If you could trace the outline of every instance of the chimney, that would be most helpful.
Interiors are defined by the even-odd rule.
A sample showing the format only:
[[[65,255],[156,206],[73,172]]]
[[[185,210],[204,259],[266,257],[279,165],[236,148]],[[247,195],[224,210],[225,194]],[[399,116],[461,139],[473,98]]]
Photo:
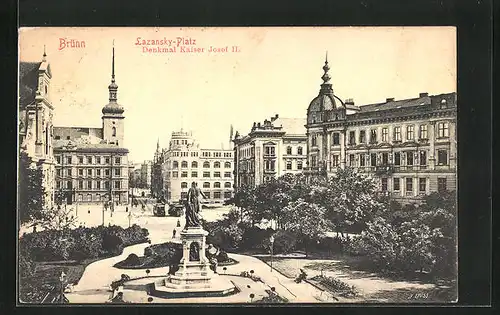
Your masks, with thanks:
[[[395,98],[386,98],[386,102],[391,102],[395,101]]]
[[[346,106],[347,105],[353,105],[355,104],[353,99],[351,98],[347,99],[345,101]]]
[[[426,92],[422,92],[424,93],[420,93],[419,96],[420,98],[424,97],[428,97],[428,93]]]

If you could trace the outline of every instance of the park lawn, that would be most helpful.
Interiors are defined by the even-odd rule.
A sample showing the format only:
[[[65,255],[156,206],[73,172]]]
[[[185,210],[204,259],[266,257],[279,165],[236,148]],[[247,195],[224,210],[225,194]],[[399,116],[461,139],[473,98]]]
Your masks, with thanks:
[[[19,285],[19,296],[20,302],[27,303],[40,303],[48,292],[51,291],[54,286],[58,287],[60,274],[63,270],[66,275],[67,283],[70,284],[74,284],[78,282],[82,276],[86,267],[93,262],[103,259],[103,257],[91,258],[80,261],[67,261],[45,262],[35,262],[36,266],[35,272],[33,276],[21,279]]]
[[[451,302],[456,300],[457,289],[455,281],[445,280],[439,281],[428,279],[406,279],[396,276],[390,276],[368,271],[364,267],[367,263],[363,257],[355,257],[344,255],[336,255],[328,259],[324,258],[273,258],[273,267],[288,278],[295,279],[302,269],[307,273],[308,279],[314,276],[323,274],[324,276],[333,277],[344,282],[350,286],[354,286],[360,294],[360,297],[367,302],[389,302],[394,303]],[[270,263],[270,257],[257,257],[269,265]],[[336,292],[329,292],[333,294]]]

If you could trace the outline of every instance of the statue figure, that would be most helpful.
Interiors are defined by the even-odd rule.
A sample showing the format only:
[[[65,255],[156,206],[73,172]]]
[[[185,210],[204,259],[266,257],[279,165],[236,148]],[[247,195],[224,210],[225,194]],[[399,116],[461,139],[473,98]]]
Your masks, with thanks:
[[[187,195],[186,208],[186,212],[185,216],[186,218],[186,222],[185,229],[189,227],[201,227],[201,224],[199,216],[200,206],[200,196],[206,198],[202,191],[198,188],[196,183],[194,181],[189,190]]]

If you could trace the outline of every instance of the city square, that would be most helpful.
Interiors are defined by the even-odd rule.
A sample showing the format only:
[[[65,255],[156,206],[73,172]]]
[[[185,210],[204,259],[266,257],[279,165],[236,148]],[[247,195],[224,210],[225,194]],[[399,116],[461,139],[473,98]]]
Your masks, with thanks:
[[[19,130],[19,299],[21,303],[117,304],[242,303],[402,303],[455,302],[457,298],[457,106],[454,29],[357,30],[323,29],[324,34],[363,48],[371,38],[387,43],[376,48],[384,72],[369,66],[373,60],[361,48],[352,56],[310,36],[305,29],[293,35],[286,29],[261,32],[257,29],[237,30],[164,29],[165,36],[155,35],[154,30],[96,29],[93,43],[86,37],[90,30],[76,29],[68,31],[83,44],[57,50],[52,44],[58,37],[56,29],[21,31]],[[298,37],[311,45],[279,58],[270,53],[275,42],[293,46]],[[400,47],[410,39],[420,44],[412,48],[427,53],[402,66],[398,60],[409,57]],[[361,79],[347,81],[342,73],[352,73],[352,66],[366,75],[380,75],[380,84],[368,85]],[[193,54],[180,54],[173,48],[188,44]],[[74,66],[77,59],[85,66],[75,73],[62,70]],[[293,80],[286,72],[300,73],[304,80]],[[176,73],[176,80],[164,80],[163,74]],[[296,64],[296,56],[304,57],[304,63]],[[431,53],[425,46],[439,45]],[[258,93],[246,92],[249,85]],[[294,91],[279,94],[276,89]],[[216,40],[210,34],[223,34]],[[153,48],[161,53],[149,55]]]

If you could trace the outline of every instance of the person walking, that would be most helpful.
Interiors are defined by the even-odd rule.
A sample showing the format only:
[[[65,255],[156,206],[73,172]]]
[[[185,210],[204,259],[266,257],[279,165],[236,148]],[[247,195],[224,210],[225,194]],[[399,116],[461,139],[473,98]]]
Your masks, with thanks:
[[[180,221],[178,218],[176,227],[181,227]]]
[[[173,237],[171,237],[175,239],[176,235],[176,231],[177,232],[175,228],[173,230]]]

